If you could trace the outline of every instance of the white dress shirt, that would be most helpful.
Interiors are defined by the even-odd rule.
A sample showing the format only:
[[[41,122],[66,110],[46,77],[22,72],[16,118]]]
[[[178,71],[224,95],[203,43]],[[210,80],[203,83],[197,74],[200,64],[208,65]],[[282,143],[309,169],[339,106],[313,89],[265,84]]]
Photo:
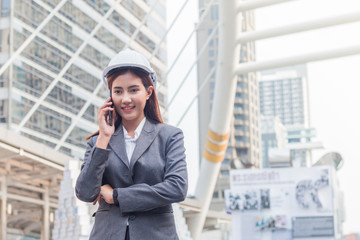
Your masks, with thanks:
[[[123,128],[125,143],[126,147],[126,151],[129,163],[136,145],[136,142],[139,137],[145,123],[146,119],[146,117],[144,117],[144,118],[140,123],[135,130],[134,137],[133,139],[128,133],[124,126],[122,126]]]

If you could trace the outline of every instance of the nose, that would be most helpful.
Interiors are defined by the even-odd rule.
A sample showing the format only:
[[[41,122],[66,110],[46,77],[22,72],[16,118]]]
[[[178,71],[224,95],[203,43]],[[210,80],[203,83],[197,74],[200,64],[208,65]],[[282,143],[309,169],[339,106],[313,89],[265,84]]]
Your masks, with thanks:
[[[127,103],[127,102],[131,102],[131,98],[129,94],[125,92],[123,96],[122,102]]]

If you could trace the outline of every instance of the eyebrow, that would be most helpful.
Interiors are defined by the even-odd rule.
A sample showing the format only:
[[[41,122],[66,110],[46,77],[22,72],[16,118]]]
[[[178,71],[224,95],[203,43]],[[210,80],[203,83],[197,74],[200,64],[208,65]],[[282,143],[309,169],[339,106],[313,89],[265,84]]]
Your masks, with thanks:
[[[128,87],[128,89],[133,88],[139,87],[139,85],[132,85]],[[114,86],[113,89],[122,89],[122,87],[118,86]]]
[[[139,85],[132,85],[128,87],[128,89],[132,88],[139,87]]]

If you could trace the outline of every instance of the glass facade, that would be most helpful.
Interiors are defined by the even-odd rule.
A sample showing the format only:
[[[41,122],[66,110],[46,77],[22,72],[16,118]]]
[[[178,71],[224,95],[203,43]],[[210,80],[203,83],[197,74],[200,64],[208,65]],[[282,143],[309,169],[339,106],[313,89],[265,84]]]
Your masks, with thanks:
[[[98,109],[109,95],[102,81],[102,71],[114,55],[126,47],[139,51],[149,59],[159,78],[157,94],[162,111],[167,100],[167,86],[164,78],[166,70],[166,41],[160,42],[166,32],[166,1],[138,0],[122,0],[115,6],[115,0],[91,0],[75,1],[53,0],[0,0],[0,123],[1,137],[5,131],[13,134],[14,142],[8,143],[14,153],[4,148],[0,148],[0,171],[2,175],[0,181],[1,195],[2,213],[2,229],[0,239],[82,239],[79,234],[90,233],[91,229],[86,230],[93,222],[91,215],[95,210],[83,203],[79,206],[73,191],[72,179],[76,174],[69,175],[67,161],[71,159],[83,159],[87,141],[84,139],[98,129],[97,118]],[[78,160],[73,160],[72,167],[82,164]],[[21,136],[11,131],[17,131]]]
[[[259,90],[260,92],[260,107],[261,115],[266,116],[277,116],[285,126],[295,126],[308,127],[309,124],[308,103],[307,76],[305,64],[297,66],[280,69],[271,70],[262,72]]]
[[[154,4],[150,1],[137,1],[123,0],[116,8],[112,8],[112,1],[100,1],[96,0],[76,1],[42,0],[38,1],[24,0],[14,1],[13,11],[11,11],[10,1],[1,1],[1,21],[5,23],[0,31],[1,43],[1,65],[5,64],[10,58],[25,42],[30,37],[34,37],[5,70],[1,72],[0,83],[0,124],[15,130],[28,137],[45,144],[71,156],[82,159],[87,142],[83,139],[97,129],[97,109],[108,95],[101,79],[102,70],[113,56],[126,46],[143,53],[148,58],[154,55],[151,60],[153,66],[162,82],[161,78],[166,70],[166,42],[161,43],[157,52],[153,52],[166,31],[165,6],[165,1],[158,1],[150,15],[147,16]],[[167,90],[165,83],[157,91],[161,107],[165,106]],[[35,31],[41,23],[45,23],[39,33]],[[53,12],[58,4],[63,4],[58,11]],[[104,16],[109,11],[113,12],[104,20]],[[46,18],[52,13],[54,13],[50,19]]]

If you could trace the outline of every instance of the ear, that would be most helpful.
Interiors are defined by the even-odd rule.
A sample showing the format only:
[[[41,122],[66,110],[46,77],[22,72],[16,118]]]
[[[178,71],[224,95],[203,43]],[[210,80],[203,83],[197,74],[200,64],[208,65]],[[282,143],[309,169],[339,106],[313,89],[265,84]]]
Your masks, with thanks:
[[[154,90],[154,87],[153,86],[149,86],[147,90],[147,99],[146,97],[147,101],[151,96]]]

